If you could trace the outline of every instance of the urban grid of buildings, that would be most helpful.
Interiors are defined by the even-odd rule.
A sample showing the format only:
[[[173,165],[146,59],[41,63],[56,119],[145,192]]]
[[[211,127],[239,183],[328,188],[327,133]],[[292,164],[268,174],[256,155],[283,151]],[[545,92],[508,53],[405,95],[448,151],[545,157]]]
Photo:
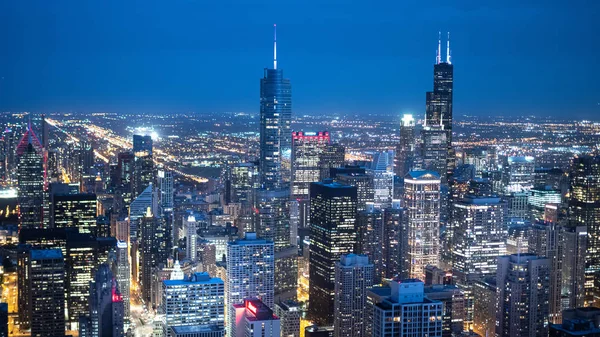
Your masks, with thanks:
[[[600,125],[588,121],[567,126],[555,121],[539,126],[502,121],[457,122],[453,117],[453,66],[448,35],[444,57],[440,35],[433,72],[433,89],[425,94],[425,114],[395,116],[391,125],[342,118],[293,116],[291,83],[277,63],[275,38],[273,65],[260,80],[259,118],[238,115],[218,118],[190,116],[168,122],[187,130],[186,123],[208,123],[215,128],[252,119],[259,132],[235,130],[228,133],[204,131],[178,135],[165,121],[166,138],[157,138],[152,129],[137,129],[116,114],[99,114],[80,119],[76,115],[3,113],[4,130],[0,142],[0,248],[3,253],[0,336],[56,337],[60,336],[249,337],[480,337],[600,336],[600,155],[596,150]],[[547,137],[565,132],[574,144],[562,148]]]

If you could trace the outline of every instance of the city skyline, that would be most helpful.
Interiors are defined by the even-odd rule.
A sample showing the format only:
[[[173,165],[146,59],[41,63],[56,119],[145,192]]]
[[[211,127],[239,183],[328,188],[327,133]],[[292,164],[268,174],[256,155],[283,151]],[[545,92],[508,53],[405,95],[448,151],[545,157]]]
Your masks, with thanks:
[[[125,113],[138,112],[187,112],[242,111],[257,114],[256,92],[251,89],[262,68],[269,68],[272,52],[272,24],[277,23],[280,30],[278,64],[294,84],[296,114],[319,113],[376,113],[424,115],[423,93],[431,88],[428,78],[435,59],[438,31],[451,31],[453,58],[456,67],[454,115],[543,115],[558,116],[567,113],[578,118],[595,118],[600,108],[593,80],[598,75],[593,64],[598,46],[592,43],[595,23],[589,6],[552,3],[539,7],[532,3],[495,5],[480,5],[467,0],[456,6],[436,2],[426,7],[418,5],[387,5],[385,11],[375,7],[328,3],[321,12],[311,5],[258,3],[239,3],[230,10],[226,5],[189,3],[169,7],[154,5],[119,7],[110,2],[104,5],[82,4],[35,5],[28,9],[18,4],[3,4],[0,8],[7,17],[0,25],[0,30],[16,32],[2,37],[5,52],[0,58],[0,111],[105,111]],[[33,18],[27,27],[21,26]]]
[[[547,49],[579,45],[572,35],[591,22],[593,6],[538,5],[532,0],[490,6],[466,0],[451,5],[435,0],[423,8],[415,4],[344,4],[330,0],[313,9],[311,4],[253,2],[232,4],[191,2],[163,6],[151,3],[114,5],[110,0],[101,4],[43,4],[27,7],[0,4],[0,32],[5,24],[25,27],[10,36],[23,47],[0,53],[0,234],[0,248],[4,255],[0,272],[0,337],[127,337],[490,337],[600,337],[600,123],[577,117],[595,96],[595,57],[581,61],[598,46],[563,50],[543,59]],[[2,111],[2,107],[29,96],[28,105],[42,104],[46,110],[62,101],[85,108],[80,111]],[[262,74],[247,84],[245,77],[263,61],[262,26],[270,20],[284,23],[271,23],[270,58]],[[249,105],[244,95],[252,93],[252,111],[163,112],[187,104],[223,108]],[[428,72],[419,68],[433,26],[440,26]],[[135,112],[92,111],[100,101],[120,108],[131,102]],[[395,101],[409,104],[413,97],[420,102],[416,111],[388,111]],[[560,117],[524,115],[528,105],[540,111],[563,111]],[[495,53],[470,54],[472,46],[498,43]],[[322,40],[318,61],[307,57]],[[494,112],[514,106],[512,116]],[[471,104],[478,107],[479,115],[466,112]],[[192,62],[197,43],[204,49]],[[405,48],[400,60],[388,57]],[[227,56],[211,60],[217,50]],[[318,103],[310,115],[302,110]],[[413,43],[394,45],[395,38]],[[202,35],[189,35],[209,25]],[[11,59],[16,51],[27,57]],[[411,27],[400,35],[395,28]]]

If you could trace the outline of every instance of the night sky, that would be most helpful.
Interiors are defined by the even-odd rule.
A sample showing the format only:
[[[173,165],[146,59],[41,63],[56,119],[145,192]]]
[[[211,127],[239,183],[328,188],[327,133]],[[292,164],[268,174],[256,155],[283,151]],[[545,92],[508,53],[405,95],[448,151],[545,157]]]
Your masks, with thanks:
[[[455,78],[454,114],[545,115],[600,119],[600,1],[595,0],[421,1],[289,1],[116,1],[0,0],[0,111],[47,111],[178,112],[238,111],[257,112],[259,107],[259,83],[264,67],[272,67],[272,27],[275,22],[278,28],[278,65],[292,82],[294,113],[407,113],[424,114],[425,92],[431,90],[438,31],[450,31]]]

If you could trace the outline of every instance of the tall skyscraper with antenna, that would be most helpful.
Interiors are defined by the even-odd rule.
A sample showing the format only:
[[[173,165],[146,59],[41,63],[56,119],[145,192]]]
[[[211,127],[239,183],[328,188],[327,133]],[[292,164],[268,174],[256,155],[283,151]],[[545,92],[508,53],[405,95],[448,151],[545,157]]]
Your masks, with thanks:
[[[260,188],[255,191],[255,209],[257,213],[255,220],[255,228],[260,238],[274,241],[275,259],[275,295],[277,299],[285,299],[289,297],[294,297],[297,284],[297,250],[291,239],[289,200],[290,195],[289,186],[291,174],[290,167],[291,159],[291,115],[292,111],[291,86],[289,79],[284,78],[282,69],[278,69],[277,64],[276,37],[276,25],[274,25],[274,52],[273,69],[266,68],[260,83],[260,155],[259,166]]]
[[[289,79],[284,78],[283,70],[277,68],[276,38],[276,31],[275,29],[274,42],[274,60],[272,69],[264,68],[264,76],[260,82],[260,183],[264,189],[270,190],[282,187],[284,182],[289,182],[290,177],[289,160],[291,153],[291,119],[292,107],[291,84]]]
[[[448,150],[447,163],[447,173],[451,174],[455,167],[455,155],[452,146],[452,132],[453,110],[453,66],[451,61],[450,46],[450,35],[448,34],[446,53],[446,60],[442,62],[441,49],[441,32],[439,35],[436,62],[434,66],[434,83],[432,91],[426,93],[426,126],[433,127],[440,127],[447,132],[446,142]]]

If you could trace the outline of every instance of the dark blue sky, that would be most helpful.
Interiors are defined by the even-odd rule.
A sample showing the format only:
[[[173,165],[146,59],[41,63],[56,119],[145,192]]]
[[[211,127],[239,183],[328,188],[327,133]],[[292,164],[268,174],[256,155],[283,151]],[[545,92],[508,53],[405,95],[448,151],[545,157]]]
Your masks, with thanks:
[[[600,24],[598,20],[600,0],[514,1],[451,1],[341,1],[252,0],[240,1],[62,1],[58,0],[20,1],[0,1],[0,111],[111,111],[122,112],[239,111],[256,112],[258,108],[259,80],[265,67],[272,65],[272,24],[278,24],[278,61],[293,84],[294,113],[424,113],[425,93],[432,85],[432,69],[439,30],[451,32],[453,61],[455,68],[455,115],[468,114],[530,114],[600,118]]]

